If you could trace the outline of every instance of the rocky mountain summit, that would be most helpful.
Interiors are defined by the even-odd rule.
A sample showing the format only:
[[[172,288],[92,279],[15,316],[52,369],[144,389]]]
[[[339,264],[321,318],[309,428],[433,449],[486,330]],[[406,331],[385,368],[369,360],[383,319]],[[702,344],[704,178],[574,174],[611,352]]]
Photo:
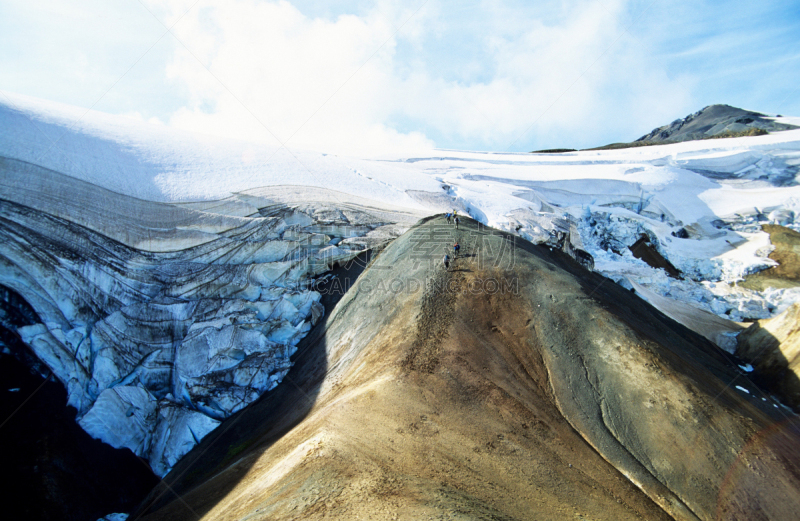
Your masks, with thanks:
[[[656,128],[649,133],[639,138],[634,142],[677,142],[736,135],[757,135],[771,132],[796,129],[796,126],[777,122],[760,113],[741,109],[723,104],[714,104],[706,107],[695,113],[664,126]]]
[[[561,251],[528,243],[465,218],[459,231],[439,217],[426,219],[392,243],[371,263],[333,310],[301,343],[296,362],[287,377],[293,385],[280,387],[225,422],[176,465],[131,519],[530,519],[791,519],[800,505],[800,462],[796,449],[800,440],[800,423],[752,385],[732,357],[599,274],[588,271]],[[438,260],[456,239],[464,247],[451,268],[445,271]]]

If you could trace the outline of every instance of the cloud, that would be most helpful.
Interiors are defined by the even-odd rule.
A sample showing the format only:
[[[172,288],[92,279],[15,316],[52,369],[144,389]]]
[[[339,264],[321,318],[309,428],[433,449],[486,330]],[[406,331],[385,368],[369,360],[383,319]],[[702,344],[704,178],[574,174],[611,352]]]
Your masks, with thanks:
[[[164,64],[174,53],[168,38],[164,37],[164,28],[137,2],[109,2],[102,0],[44,0],[33,2],[22,0],[4,0],[0,7],[0,89],[112,113],[140,112],[149,116],[163,116],[164,110],[173,110],[180,104],[164,85]]]
[[[168,78],[185,90],[187,104],[171,115],[170,124],[182,128],[313,149],[356,154],[436,146],[524,150],[530,146],[590,146],[611,132],[631,132],[631,119],[646,113],[653,119],[662,115],[653,100],[673,113],[676,108],[691,110],[688,82],[671,78],[648,58],[647,49],[626,32],[622,21],[628,17],[628,1],[612,0],[603,3],[574,1],[541,9],[512,6],[510,2],[482,1],[463,17],[485,21],[477,33],[480,60],[446,49],[448,39],[462,29],[465,20],[454,19],[434,1],[417,12],[394,1],[378,2],[364,13],[312,19],[287,1],[263,2],[236,0],[218,4],[201,0],[173,29],[181,43],[167,69]],[[473,71],[461,78],[451,70],[442,74],[429,65],[447,52]],[[180,0],[164,18],[173,22],[189,3]]]
[[[404,13],[384,6],[363,17],[346,15],[330,20],[308,18],[287,2],[257,2],[239,0],[219,6],[202,3],[176,27],[176,36],[186,45],[178,48],[167,70],[168,78],[183,85],[188,99],[187,105],[173,114],[169,123],[183,128],[278,143],[330,151],[360,153],[378,150],[429,147],[433,144],[417,131],[400,132],[384,123],[398,106],[394,98],[400,94],[393,70],[396,25]]]
[[[554,0],[534,3],[517,0],[466,0],[456,3],[431,0],[411,3],[394,0],[290,0],[147,0],[109,4],[100,0],[45,0],[41,3],[10,0],[0,3],[0,88],[118,114],[136,113],[190,130],[331,152],[362,154],[427,147],[521,151],[555,147],[583,147],[636,138],[654,128],[712,103],[722,102],[768,112],[797,113],[797,50],[791,38],[800,25],[793,0],[779,0],[767,6],[734,0],[722,8],[718,2],[689,0],[667,3],[644,0]],[[170,26],[180,42],[164,32]]]
[[[136,111],[127,112],[118,114],[120,116],[135,120],[139,122],[146,122],[155,125],[164,126],[164,122],[159,119],[160,118],[154,117],[147,118],[140,112]]]

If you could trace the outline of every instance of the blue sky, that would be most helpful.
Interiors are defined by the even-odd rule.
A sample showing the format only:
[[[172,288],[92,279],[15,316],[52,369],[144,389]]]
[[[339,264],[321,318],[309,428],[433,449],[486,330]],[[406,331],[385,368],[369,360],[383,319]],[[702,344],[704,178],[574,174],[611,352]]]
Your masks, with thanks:
[[[0,89],[202,132],[325,151],[362,154],[386,150],[425,147],[507,151],[524,151],[554,147],[579,148],[635,139],[653,128],[717,102],[770,113],[800,115],[800,11],[796,1],[570,0],[531,2],[511,0],[444,2],[360,1],[152,0],[41,0],[36,2],[1,0],[0,13]]]

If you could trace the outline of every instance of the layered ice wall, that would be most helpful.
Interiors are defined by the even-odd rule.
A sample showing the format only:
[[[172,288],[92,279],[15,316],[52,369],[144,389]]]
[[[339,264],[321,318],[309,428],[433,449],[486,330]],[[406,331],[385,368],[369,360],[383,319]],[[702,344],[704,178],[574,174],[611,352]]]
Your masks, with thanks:
[[[65,385],[81,426],[95,437],[147,459],[156,473],[164,476],[175,463],[222,420],[276,386],[288,370],[298,342],[323,315],[320,296],[310,285],[314,277],[401,233],[422,215],[413,200],[379,180],[368,179],[353,165],[327,159],[323,173],[316,164],[326,156],[294,153],[237,142],[220,142],[97,113],[93,113],[9,94],[0,112],[0,284],[14,290],[37,312],[38,323],[18,328],[18,334]],[[333,188],[357,186],[365,198],[316,185],[328,178]],[[261,161],[251,160],[252,150],[261,150]],[[411,210],[394,206],[405,199]]]
[[[321,192],[300,205],[287,202],[292,194],[272,189],[269,200],[250,193],[246,199],[254,211],[249,217],[221,213],[244,208],[239,200],[216,203],[216,212],[132,199],[27,163],[5,158],[0,161],[3,196],[0,207],[0,285],[13,289],[37,312],[38,323],[17,328],[21,338],[67,387],[69,404],[78,410],[78,422],[88,433],[116,447],[126,447],[149,461],[154,471],[161,476],[222,420],[276,386],[287,372],[298,342],[324,314],[319,294],[311,288],[310,280],[335,264],[349,261],[363,251],[395,236],[418,217],[348,204],[331,205]]]

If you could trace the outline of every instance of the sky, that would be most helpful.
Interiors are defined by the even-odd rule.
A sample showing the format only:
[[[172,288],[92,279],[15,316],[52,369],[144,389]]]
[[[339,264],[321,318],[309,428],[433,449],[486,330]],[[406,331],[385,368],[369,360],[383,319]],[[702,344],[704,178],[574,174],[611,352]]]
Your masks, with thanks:
[[[654,128],[718,102],[767,113],[800,116],[800,7],[796,1],[708,0],[461,0],[374,0],[262,0],[0,0],[0,89],[183,129],[300,149],[365,156],[426,148],[523,152],[551,148],[583,148],[636,139]]]

